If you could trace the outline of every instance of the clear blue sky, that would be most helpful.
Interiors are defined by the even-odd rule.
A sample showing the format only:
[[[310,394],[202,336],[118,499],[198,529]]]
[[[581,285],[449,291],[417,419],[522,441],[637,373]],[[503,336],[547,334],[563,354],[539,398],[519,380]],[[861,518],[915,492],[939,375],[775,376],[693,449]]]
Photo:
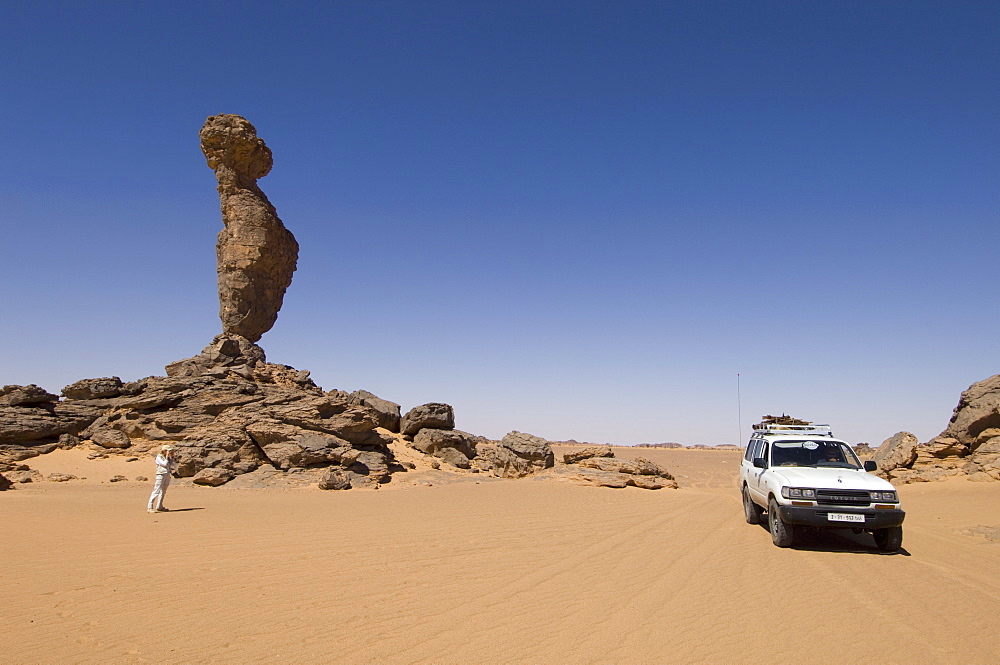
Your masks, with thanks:
[[[214,177],[200,152],[197,133],[208,114],[237,113],[249,119],[276,155],[273,172],[259,183],[301,245],[299,265],[275,328],[260,341],[271,361],[309,370],[324,389],[365,389],[409,407],[434,400],[454,404],[459,428],[495,438],[514,428],[550,438],[627,443],[670,441],[716,444],[738,439],[737,373],[741,374],[743,435],[763,413],[782,412],[831,424],[844,439],[876,443],[903,428],[926,440],[944,428],[962,389],[1000,371],[997,262],[1000,243],[1000,6],[995,2],[749,2],[356,1],[323,3],[147,2],[7,3],[0,9],[0,221],[2,225],[0,383],[37,383],[54,392],[80,378],[116,375],[127,381],[162,373],[165,363],[195,354],[219,332],[214,246],[221,223]]]

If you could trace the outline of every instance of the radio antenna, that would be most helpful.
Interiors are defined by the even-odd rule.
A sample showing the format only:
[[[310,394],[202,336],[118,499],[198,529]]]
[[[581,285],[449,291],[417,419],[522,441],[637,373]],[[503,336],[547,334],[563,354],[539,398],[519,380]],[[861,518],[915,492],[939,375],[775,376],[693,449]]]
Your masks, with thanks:
[[[738,410],[738,435],[737,446],[741,445],[743,440],[742,429],[741,399],[740,380],[740,373],[737,373],[737,388]]]

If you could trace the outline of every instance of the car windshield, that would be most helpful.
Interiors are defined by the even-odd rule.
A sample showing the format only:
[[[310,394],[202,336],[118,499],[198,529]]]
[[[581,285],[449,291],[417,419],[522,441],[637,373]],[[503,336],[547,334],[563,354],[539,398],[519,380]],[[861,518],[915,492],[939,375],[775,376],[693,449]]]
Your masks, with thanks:
[[[853,451],[844,443],[833,441],[795,440],[785,440],[772,443],[772,466],[825,467],[860,469],[861,465]]]

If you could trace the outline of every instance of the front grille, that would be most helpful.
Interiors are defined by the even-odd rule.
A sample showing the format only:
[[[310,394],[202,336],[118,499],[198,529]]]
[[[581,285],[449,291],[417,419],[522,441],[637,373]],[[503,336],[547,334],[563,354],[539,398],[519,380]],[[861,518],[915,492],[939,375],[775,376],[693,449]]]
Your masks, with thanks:
[[[816,494],[817,498],[817,503],[821,505],[870,505],[871,499],[869,491],[861,490],[848,490],[818,489]]]

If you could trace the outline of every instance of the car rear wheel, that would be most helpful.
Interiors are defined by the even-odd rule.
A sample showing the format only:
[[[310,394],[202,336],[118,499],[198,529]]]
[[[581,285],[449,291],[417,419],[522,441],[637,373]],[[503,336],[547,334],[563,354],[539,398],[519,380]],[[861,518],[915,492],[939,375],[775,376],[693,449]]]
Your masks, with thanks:
[[[881,529],[877,529],[873,531],[875,542],[879,550],[887,552],[896,552],[901,548],[902,538],[902,526],[898,526]]]
[[[768,520],[773,544],[783,548],[791,546],[794,540],[795,532],[794,526],[784,523],[779,515],[777,505],[774,499],[770,499],[768,507]]]
[[[762,520],[763,509],[753,502],[748,489],[745,485],[742,491],[743,503],[745,514],[745,519],[748,524],[759,524]]]

